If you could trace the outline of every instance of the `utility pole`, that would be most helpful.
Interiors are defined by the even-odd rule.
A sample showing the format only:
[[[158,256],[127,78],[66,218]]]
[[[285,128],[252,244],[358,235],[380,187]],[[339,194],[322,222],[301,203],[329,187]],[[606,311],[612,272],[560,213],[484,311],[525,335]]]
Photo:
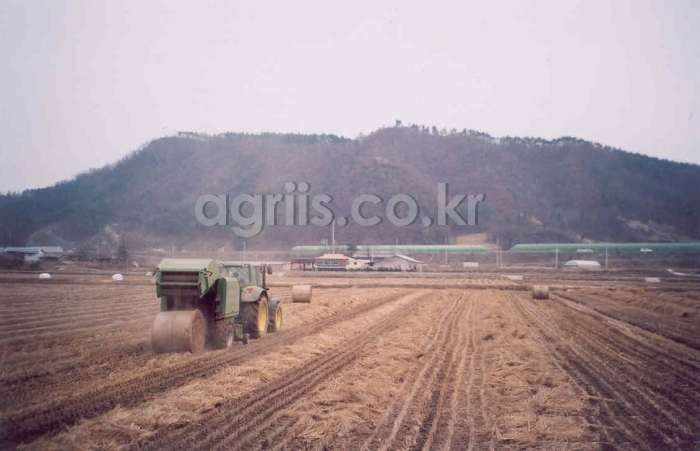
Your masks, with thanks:
[[[445,238],[444,251],[444,266],[447,267],[447,238]]]
[[[605,266],[606,272],[608,269],[608,243],[606,239],[605,248]]]
[[[497,237],[497,241],[496,258],[496,264],[497,268],[500,268],[500,247],[499,240]]]
[[[332,248],[331,253],[334,254],[335,252],[335,237],[334,233],[335,223],[335,218],[332,222]]]
[[[558,269],[558,256],[559,250],[557,247],[555,250],[555,269]]]
[[[174,257],[174,237],[172,238],[171,247],[171,257]]]
[[[244,239],[244,244],[243,242],[244,246],[243,245],[244,249],[244,255],[243,262],[246,263],[246,241],[248,240]]]

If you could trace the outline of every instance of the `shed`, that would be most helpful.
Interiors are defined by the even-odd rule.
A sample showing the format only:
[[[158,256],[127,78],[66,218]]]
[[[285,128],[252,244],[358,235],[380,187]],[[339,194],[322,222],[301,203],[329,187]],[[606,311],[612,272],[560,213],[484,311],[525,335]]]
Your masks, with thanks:
[[[374,263],[374,268],[378,270],[387,270],[410,271],[422,271],[424,262],[412,258],[401,254],[394,254],[394,255],[380,260]]]
[[[8,247],[4,249],[4,252],[13,255],[19,259],[23,260],[25,262],[34,262],[38,261],[44,254],[40,247]]]
[[[588,260],[568,260],[564,265],[564,267],[569,268],[589,268],[593,269],[596,268],[600,268],[600,264],[596,261]]]
[[[313,258],[296,258],[291,261],[291,270],[300,270],[305,271],[314,269],[314,265],[315,259]]]
[[[366,269],[370,266],[371,262],[369,260],[350,258],[348,261],[346,268],[349,270],[362,270]]]
[[[318,271],[345,271],[348,264],[350,258],[343,254],[325,254],[316,258],[315,259],[315,266]]]

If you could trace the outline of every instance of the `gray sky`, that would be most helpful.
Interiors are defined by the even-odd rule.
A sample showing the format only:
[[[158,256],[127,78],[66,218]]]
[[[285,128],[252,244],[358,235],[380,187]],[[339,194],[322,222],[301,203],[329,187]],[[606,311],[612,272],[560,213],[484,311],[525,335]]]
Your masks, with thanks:
[[[113,162],[152,139],[182,131],[218,133],[227,131],[329,133],[355,138],[400,119],[402,123],[483,131],[495,136],[537,136],[549,139],[569,135],[675,161],[700,162],[700,2],[689,0],[496,2],[443,1],[397,2],[381,1],[207,2],[108,0],[72,1],[0,0],[0,192],[47,186],[85,170]]]

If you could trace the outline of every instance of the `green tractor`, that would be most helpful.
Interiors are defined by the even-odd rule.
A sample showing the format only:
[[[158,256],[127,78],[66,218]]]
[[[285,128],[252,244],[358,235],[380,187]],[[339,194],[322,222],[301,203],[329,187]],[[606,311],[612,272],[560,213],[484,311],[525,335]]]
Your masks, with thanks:
[[[260,338],[269,332],[276,332],[282,325],[282,305],[278,299],[269,299],[266,275],[272,274],[272,267],[263,263],[219,262],[209,259],[178,259],[166,258],[159,263],[156,270],[156,294],[161,300],[160,312],[155,319],[152,331],[152,345],[155,352],[200,352],[207,342],[213,347],[219,349],[231,347],[236,339],[247,344],[251,338]]]

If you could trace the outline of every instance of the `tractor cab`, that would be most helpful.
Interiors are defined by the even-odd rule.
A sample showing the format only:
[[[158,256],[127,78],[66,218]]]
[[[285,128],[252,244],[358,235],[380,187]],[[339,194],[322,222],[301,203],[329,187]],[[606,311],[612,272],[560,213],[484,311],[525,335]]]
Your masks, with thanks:
[[[224,262],[220,263],[220,272],[223,277],[234,278],[237,280],[241,288],[249,286],[253,286],[267,289],[266,275],[272,274],[272,267],[263,263]]]

